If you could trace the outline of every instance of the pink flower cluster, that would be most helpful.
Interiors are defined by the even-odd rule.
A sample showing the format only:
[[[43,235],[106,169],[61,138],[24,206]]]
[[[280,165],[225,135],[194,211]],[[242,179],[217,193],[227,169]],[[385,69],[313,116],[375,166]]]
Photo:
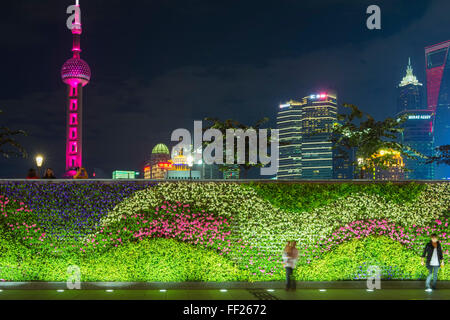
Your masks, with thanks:
[[[125,241],[134,239],[141,240],[148,238],[156,238],[175,239],[204,247],[212,247],[221,252],[218,254],[227,254],[231,245],[231,240],[228,238],[230,234],[230,218],[217,217],[203,210],[197,213],[191,213],[189,205],[178,203],[173,205],[165,201],[164,204],[156,208],[153,214],[143,213],[137,213],[131,216],[123,216],[119,226],[111,227],[102,227],[99,232],[86,242],[85,246],[97,247],[98,246],[106,247],[111,244],[116,247]],[[86,251],[82,247],[80,251]]]
[[[438,235],[444,250],[444,254],[448,254],[448,245],[450,245],[450,235],[448,231],[449,222],[447,218],[443,220],[437,219],[433,225],[424,227],[418,227],[414,225],[408,228],[396,225],[395,223],[385,220],[371,220],[365,221],[361,220],[353,222],[337,229],[331,236],[321,240],[318,245],[305,247],[305,256],[318,258],[318,254],[331,250],[334,247],[346,241],[371,236],[385,236],[406,246],[407,248],[420,251],[425,241],[427,241],[430,234],[435,233]]]

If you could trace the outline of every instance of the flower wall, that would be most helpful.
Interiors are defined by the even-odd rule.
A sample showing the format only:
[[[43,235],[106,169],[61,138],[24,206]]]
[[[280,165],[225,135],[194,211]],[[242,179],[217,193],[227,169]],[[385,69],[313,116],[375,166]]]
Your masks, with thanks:
[[[297,240],[300,257],[295,273],[298,280],[310,281],[354,280],[367,278],[368,266],[379,266],[383,279],[423,279],[428,271],[420,265],[420,255],[431,233],[438,233],[444,250],[444,259],[448,260],[450,241],[449,223],[450,183],[421,184],[411,183],[400,184],[302,183],[193,183],[185,182],[152,184],[114,182],[107,184],[90,182],[81,184],[65,183],[46,184],[32,183],[13,183],[0,185],[0,281],[66,281],[67,268],[72,265],[80,266],[82,281],[271,281],[284,279],[284,270],[281,261],[281,253],[287,240]],[[446,267],[440,270],[440,279],[450,280],[450,273]]]

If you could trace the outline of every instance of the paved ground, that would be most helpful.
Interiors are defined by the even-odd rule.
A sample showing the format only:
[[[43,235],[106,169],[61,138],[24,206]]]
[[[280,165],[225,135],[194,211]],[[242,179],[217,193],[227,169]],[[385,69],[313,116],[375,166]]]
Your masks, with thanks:
[[[387,289],[377,290],[370,292],[360,289],[328,289],[324,292],[317,289],[301,289],[294,292],[287,292],[283,290],[277,289],[270,291],[263,289],[236,289],[227,291],[213,290],[169,290],[165,291],[155,290],[115,290],[111,291],[101,290],[65,290],[61,293],[56,290],[4,290],[0,292],[0,300],[450,300],[450,289],[446,289],[436,290],[430,293],[423,290],[415,289]]]

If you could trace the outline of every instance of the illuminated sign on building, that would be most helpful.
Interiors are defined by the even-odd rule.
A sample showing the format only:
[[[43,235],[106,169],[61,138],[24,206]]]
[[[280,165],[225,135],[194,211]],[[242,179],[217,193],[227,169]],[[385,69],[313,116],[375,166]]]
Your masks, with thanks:
[[[114,171],[113,174],[113,178],[114,180],[121,179],[136,179],[136,176],[140,174],[139,173],[134,171]]]
[[[285,104],[281,104],[280,107],[281,108],[286,108],[291,106],[291,104],[289,103]]]
[[[174,164],[171,162],[160,162],[159,164],[158,162],[158,167],[162,169],[172,169]]]
[[[315,100],[323,99],[327,98],[327,94],[323,93],[319,94],[313,95],[310,95],[310,99]]]
[[[412,120],[429,120],[431,119],[431,115],[411,115],[407,117],[409,118],[407,119]]]

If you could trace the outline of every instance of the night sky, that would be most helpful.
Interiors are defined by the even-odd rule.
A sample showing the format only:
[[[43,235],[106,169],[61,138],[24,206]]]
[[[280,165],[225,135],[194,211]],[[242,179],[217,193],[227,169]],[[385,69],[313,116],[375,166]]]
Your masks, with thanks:
[[[270,126],[274,128],[278,103],[329,89],[337,90],[340,103],[352,103],[379,119],[394,115],[396,108],[396,87],[405,73],[408,57],[411,57],[415,75],[425,84],[424,47],[450,39],[450,0],[388,0],[384,1],[318,0],[229,1],[207,0],[180,1],[176,0],[121,1],[117,0],[80,0],[83,28],[81,56],[92,68],[92,80],[84,90],[84,164],[90,174],[95,170],[98,176],[110,178],[113,170],[141,170],[154,145],[160,142],[170,144],[170,135],[175,128],[193,128],[193,121],[207,117],[232,118],[251,125],[263,116],[271,118]],[[46,157],[44,167],[53,167],[59,176],[63,173],[65,160],[65,125],[66,89],[60,78],[61,65],[71,56],[72,35],[66,27],[66,8],[75,2],[71,0],[15,0],[2,3],[0,54],[2,76],[0,80],[0,124],[27,131],[29,136],[18,138],[31,156],[27,159],[0,160],[0,178],[24,178],[38,152]],[[372,4],[380,5],[382,13],[382,30],[367,30],[366,25],[366,8]]]

